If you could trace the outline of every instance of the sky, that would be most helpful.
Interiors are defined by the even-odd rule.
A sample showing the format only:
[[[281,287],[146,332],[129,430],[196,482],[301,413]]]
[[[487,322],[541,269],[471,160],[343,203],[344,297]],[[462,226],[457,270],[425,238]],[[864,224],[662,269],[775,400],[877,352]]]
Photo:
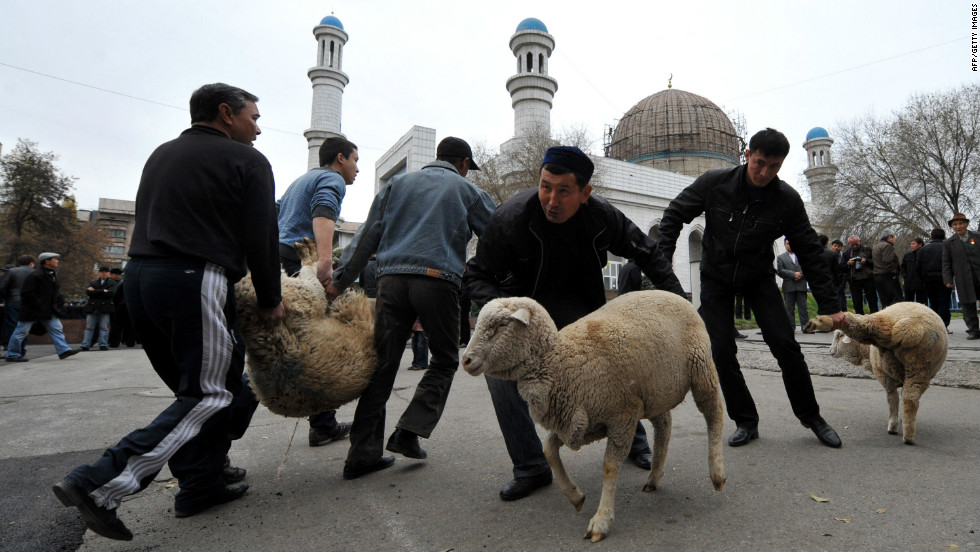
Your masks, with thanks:
[[[437,129],[437,141],[450,134],[495,148],[513,136],[513,110],[504,83],[517,69],[508,41],[524,17],[541,19],[557,43],[548,67],[558,86],[551,115],[553,130],[584,127],[594,138],[593,152],[602,152],[602,132],[642,99],[666,88],[670,77],[674,88],[698,94],[745,118],[748,134],[769,126],[785,132],[793,147],[779,175],[796,186],[806,165],[803,137],[815,125],[829,129],[870,113],[883,117],[904,106],[910,95],[948,90],[979,78],[971,67],[971,1],[953,0],[940,2],[827,0],[820,2],[752,1],[649,2],[609,0],[599,3],[521,1],[363,0],[310,1],[212,0],[98,0],[91,2],[8,0],[0,3],[0,142],[5,156],[24,138],[60,156],[56,165],[66,175],[76,177],[74,192],[80,209],[96,209],[100,198],[134,200],[145,159],[157,146],[189,127],[188,98],[200,84],[222,81],[257,94],[262,132],[254,145],[270,159],[276,179],[276,198],[306,169],[307,145],[302,133],[310,126],[312,89],[307,72],[316,62],[316,42],[311,30],[328,14],[340,19],[349,35],[342,67],[350,79],[343,96],[342,132],[359,146],[361,172],[349,190],[340,215],[348,221],[363,221],[374,195],[374,162],[415,124]]]

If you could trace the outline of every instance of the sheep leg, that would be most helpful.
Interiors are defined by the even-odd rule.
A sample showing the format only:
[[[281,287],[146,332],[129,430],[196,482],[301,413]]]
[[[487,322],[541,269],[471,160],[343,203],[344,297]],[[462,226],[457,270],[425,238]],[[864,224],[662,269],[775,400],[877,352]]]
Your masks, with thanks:
[[[724,411],[721,394],[713,362],[712,361],[704,372],[704,376],[696,378],[692,381],[692,393],[697,407],[704,417],[707,425],[709,452],[709,476],[716,491],[722,491],[727,480],[723,457],[723,441]]]
[[[883,365],[892,362],[898,362],[890,351],[882,351],[876,347],[873,347],[871,353],[871,370],[873,374],[883,387],[886,393],[889,410],[889,418],[887,428],[888,433],[894,435],[898,434],[898,430],[902,420],[899,415],[898,409],[899,401],[899,390],[900,382],[890,376]]]
[[[556,433],[551,432],[546,440],[545,447],[545,455],[547,460],[563,494],[571,503],[575,507],[576,511],[581,511],[585,500],[585,496],[570,478],[567,473],[560,457],[559,450],[563,443]]]
[[[646,482],[643,488],[643,492],[650,492],[655,491],[660,480],[663,476],[665,472],[665,460],[671,435],[672,427],[672,416],[670,410],[663,414],[649,419],[653,427],[654,433],[651,469]]]
[[[928,382],[924,383],[912,383],[906,382],[903,388],[902,396],[903,410],[903,440],[905,444],[911,445],[915,445],[915,430],[916,416],[919,405],[919,401],[921,394],[925,391],[928,386]]]
[[[619,472],[621,466],[628,456],[633,431],[636,425],[635,418],[626,428],[626,435],[616,438],[611,433],[608,437],[603,466],[603,486],[599,506],[596,513],[590,521],[585,537],[593,542],[598,542],[606,537],[614,519],[614,504]]]

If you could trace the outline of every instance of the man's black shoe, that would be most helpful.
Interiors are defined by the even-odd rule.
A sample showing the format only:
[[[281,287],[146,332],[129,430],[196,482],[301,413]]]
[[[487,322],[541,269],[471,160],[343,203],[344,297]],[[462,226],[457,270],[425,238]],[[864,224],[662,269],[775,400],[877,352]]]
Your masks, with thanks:
[[[122,521],[117,517],[115,509],[110,510],[95,504],[94,500],[80,487],[69,481],[65,480],[53,485],[53,492],[62,504],[67,507],[77,507],[89,529],[98,534],[111,539],[129,541],[134,537]]]
[[[736,332],[734,336],[736,340],[737,339],[747,339],[748,336],[745,334],[738,332]]]
[[[965,338],[968,340],[975,340],[980,339],[980,334],[972,333],[974,334],[967,334],[969,335]]]
[[[5,362],[26,362],[30,360],[28,359],[23,356],[19,356],[15,357],[7,356],[5,360],[7,361]]]
[[[835,448],[841,447],[842,443],[838,435],[835,431],[823,418],[819,416],[810,420],[801,422],[803,426],[812,430],[817,437],[824,445]]]
[[[84,346],[83,346],[79,349],[82,351],[90,351],[90,347]]]
[[[381,456],[378,461],[370,464],[357,464],[345,463],[343,474],[344,480],[350,480],[358,478],[364,475],[385,469],[391,466],[395,463],[395,456]]]
[[[529,495],[534,491],[540,488],[550,485],[552,481],[552,474],[550,470],[537,475],[526,477],[519,477],[512,480],[500,491],[499,495],[502,500],[507,501],[512,501],[521,499]]]
[[[311,427],[308,434],[309,446],[314,447],[321,446],[348,436],[352,426],[352,422],[340,422],[335,426],[334,430],[330,432]]]
[[[736,447],[746,445],[752,440],[759,438],[758,428],[754,427],[746,427],[738,426],[730,437],[728,442],[729,446]]]
[[[58,355],[59,359],[63,360],[74,355],[79,353],[80,351],[77,349],[71,349],[69,350],[64,352]]]
[[[652,455],[649,451],[644,453],[630,453],[629,460],[633,462],[636,466],[644,470],[650,470],[652,463]]]
[[[242,498],[246,493],[249,487],[248,483],[237,483],[237,484],[225,486],[222,490],[212,494],[196,503],[186,507],[175,507],[175,517],[180,518],[184,518],[193,516],[203,512],[212,507]]]
[[[100,346],[99,349],[101,351],[107,351],[110,349],[106,346]]]
[[[401,454],[406,457],[416,459],[425,459],[427,455],[426,451],[420,447],[418,435],[410,431],[398,428],[397,427],[390,437],[386,446],[386,450]]]
[[[230,484],[237,483],[245,479],[247,472],[244,468],[235,467],[231,465],[230,458],[226,455],[222,473],[223,478],[226,484]]]

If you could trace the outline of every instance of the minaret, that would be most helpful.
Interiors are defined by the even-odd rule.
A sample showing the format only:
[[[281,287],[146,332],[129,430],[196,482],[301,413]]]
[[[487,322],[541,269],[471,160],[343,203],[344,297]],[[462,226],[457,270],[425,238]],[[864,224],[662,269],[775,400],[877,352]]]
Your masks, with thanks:
[[[830,222],[825,219],[833,210],[835,199],[835,188],[837,168],[832,162],[831,149],[834,140],[830,138],[828,133],[823,127],[815,127],[807,133],[803,146],[807,153],[808,163],[804,173],[811,192],[811,210],[810,215],[811,223],[815,226],[825,226]],[[822,228],[829,235],[836,233],[831,229]]]
[[[313,89],[311,127],[303,133],[308,142],[308,170],[319,166],[319,147],[327,137],[344,136],[341,132],[342,99],[344,90],[350,79],[342,70],[343,48],[348,39],[348,35],[344,30],[341,21],[332,14],[321,20],[320,24],[313,28],[313,32],[318,44],[317,51],[317,65],[309,69],[308,73]]]
[[[556,80],[548,75],[548,62],[555,45],[554,38],[549,34],[545,25],[537,18],[528,18],[521,21],[510,41],[510,47],[517,60],[517,73],[507,80],[506,87],[512,98],[515,119],[514,138],[538,131],[550,136],[550,112],[554,96],[558,88]]]

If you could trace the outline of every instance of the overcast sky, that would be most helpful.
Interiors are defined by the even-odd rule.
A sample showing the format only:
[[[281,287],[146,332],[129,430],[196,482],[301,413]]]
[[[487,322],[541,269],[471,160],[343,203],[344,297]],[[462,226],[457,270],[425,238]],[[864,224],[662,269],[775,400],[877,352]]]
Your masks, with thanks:
[[[362,221],[373,197],[374,162],[415,124],[437,129],[437,140],[450,134],[497,147],[513,135],[513,110],[504,84],[517,67],[507,44],[518,23],[527,16],[543,20],[556,42],[548,73],[559,82],[552,112],[552,129],[585,125],[595,138],[594,151],[601,152],[603,125],[612,124],[640,100],[665,88],[672,73],[674,88],[699,94],[744,117],[750,134],[769,125],[786,133],[793,147],[779,176],[794,186],[805,168],[804,136],[813,126],[833,127],[869,112],[885,115],[905,104],[910,94],[945,90],[975,80],[970,54],[971,0],[935,2],[826,0],[821,2],[652,2],[607,0],[599,3],[516,1],[477,2],[366,0],[309,1],[99,0],[91,2],[9,0],[0,3],[0,140],[7,155],[21,138],[37,141],[41,150],[59,154],[58,168],[74,178],[79,208],[95,209],[100,197],[134,200],[143,164],[153,149],[190,126],[187,104],[191,92],[201,84],[223,80],[258,95],[262,133],[254,145],[272,161],[279,196],[306,169],[307,149],[303,132],[310,126],[311,84],[306,74],[317,56],[312,28],[333,12],[350,36],[342,65],[350,80],[343,97],[342,131],[360,147],[360,176],[349,190],[341,215],[351,221]]]

